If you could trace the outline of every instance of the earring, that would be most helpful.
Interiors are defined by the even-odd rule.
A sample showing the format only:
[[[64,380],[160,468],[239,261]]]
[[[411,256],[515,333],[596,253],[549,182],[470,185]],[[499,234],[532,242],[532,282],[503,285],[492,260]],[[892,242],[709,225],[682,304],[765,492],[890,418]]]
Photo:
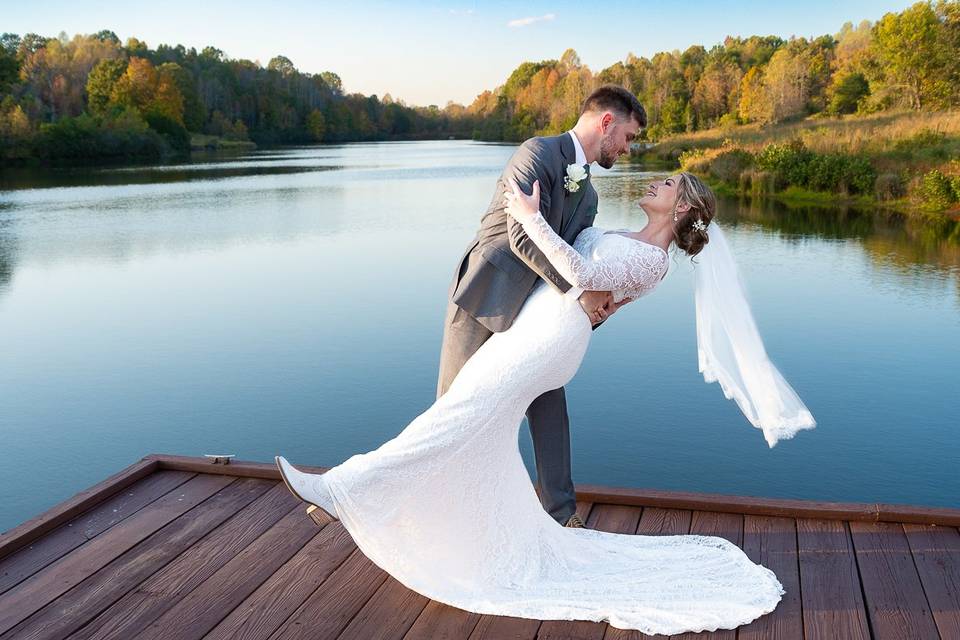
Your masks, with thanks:
[[[675,222],[678,221],[678,218],[676,210],[674,213],[673,219]]]

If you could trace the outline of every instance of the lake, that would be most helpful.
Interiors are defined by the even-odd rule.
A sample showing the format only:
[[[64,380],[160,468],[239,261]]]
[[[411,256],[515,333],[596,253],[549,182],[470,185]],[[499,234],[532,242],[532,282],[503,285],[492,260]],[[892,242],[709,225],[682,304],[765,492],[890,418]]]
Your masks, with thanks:
[[[3,172],[0,176],[0,477],[0,530],[10,528],[151,452],[191,455],[232,452],[242,459],[266,461],[281,453],[296,463],[331,466],[392,437],[433,401],[447,289],[458,258],[469,243],[514,146],[442,141],[287,148],[169,166]],[[722,200],[717,220],[728,232],[768,353],[817,418],[819,426],[770,448],[716,384],[706,385],[698,372],[690,260],[675,256],[669,276],[653,294],[626,307],[596,331],[582,368],[568,388],[575,482],[805,499],[959,506],[960,242],[956,226],[913,223],[883,212],[836,208],[789,208],[778,203]],[[625,163],[593,173],[600,200],[599,227],[640,229],[646,220],[636,204],[646,184],[664,173]],[[525,426],[519,444],[532,472],[532,450]]]

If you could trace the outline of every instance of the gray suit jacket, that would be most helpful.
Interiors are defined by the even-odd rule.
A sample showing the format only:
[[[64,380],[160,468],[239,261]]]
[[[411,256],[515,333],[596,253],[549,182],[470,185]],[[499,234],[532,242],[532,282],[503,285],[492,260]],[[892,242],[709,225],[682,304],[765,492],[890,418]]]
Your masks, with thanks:
[[[540,210],[549,225],[570,245],[583,229],[592,225],[597,209],[598,195],[589,181],[581,182],[581,193],[569,193],[564,186],[567,165],[576,162],[575,147],[568,133],[559,136],[532,138],[523,143],[510,160],[498,181],[496,190],[476,236],[459,262],[451,288],[451,300],[492,332],[504,331],[510,327],[538,279],[542,278],[564,294],[572,287],[554,268],[523,230],[522,226],[505,213],[503,205],[504,193],[509,190],[509,179],[513,177],[526,193],[531,193],[533,181],[539,179],[541,194]]]

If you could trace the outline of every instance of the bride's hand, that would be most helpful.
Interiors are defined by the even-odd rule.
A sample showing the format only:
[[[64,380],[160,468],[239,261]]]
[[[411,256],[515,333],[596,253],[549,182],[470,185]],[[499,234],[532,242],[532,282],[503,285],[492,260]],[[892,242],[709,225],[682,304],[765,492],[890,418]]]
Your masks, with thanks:
[[[512,191],[504,193],[504,201],[505,211],[516,220],[521,223],[535,216],[539,210],[540,202],[540,194],[539,181],[535,180],[532,186],[532,193],[529,195],[524,194],[515,179],[510,178],[510,184]]]

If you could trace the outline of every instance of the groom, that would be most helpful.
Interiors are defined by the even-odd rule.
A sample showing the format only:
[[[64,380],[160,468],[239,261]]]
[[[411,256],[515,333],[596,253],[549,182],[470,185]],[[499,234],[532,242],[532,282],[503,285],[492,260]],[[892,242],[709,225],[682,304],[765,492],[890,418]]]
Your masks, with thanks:
[[[443,396],[466,361],[495,332],[508,330],[540,277],[563,294],[577,296],[581,306],[595,326],[618,309],[609,292],[581,291],[562,278],[516,222],[504,212],[503,200],[513,178],[527,194],[538,179],[541,191],[540,210],[549,225],[571,246],[579,233],[592,224],[597,211],[598,196],[589,179],[589,165],[595,162],[609,169],[646,124],[646,112],[635,96],[620,86],[604,85],[587,96],[574,129],[559,136],[531,138],[523,143],[512,157],[498,181],[496,191],[476,235],[458,265],[450,290],[444,328],[437,396]],[[526,412],[533,442],[541,503],[549,514],[564,526],[583,527],[581,519],[575,513],[575,494],[571,475],[569,427],[564,388],[559,388],[537,397]],[[580,181],[572,180],[585,172],[569,166],[578,165],[587,172]]]

